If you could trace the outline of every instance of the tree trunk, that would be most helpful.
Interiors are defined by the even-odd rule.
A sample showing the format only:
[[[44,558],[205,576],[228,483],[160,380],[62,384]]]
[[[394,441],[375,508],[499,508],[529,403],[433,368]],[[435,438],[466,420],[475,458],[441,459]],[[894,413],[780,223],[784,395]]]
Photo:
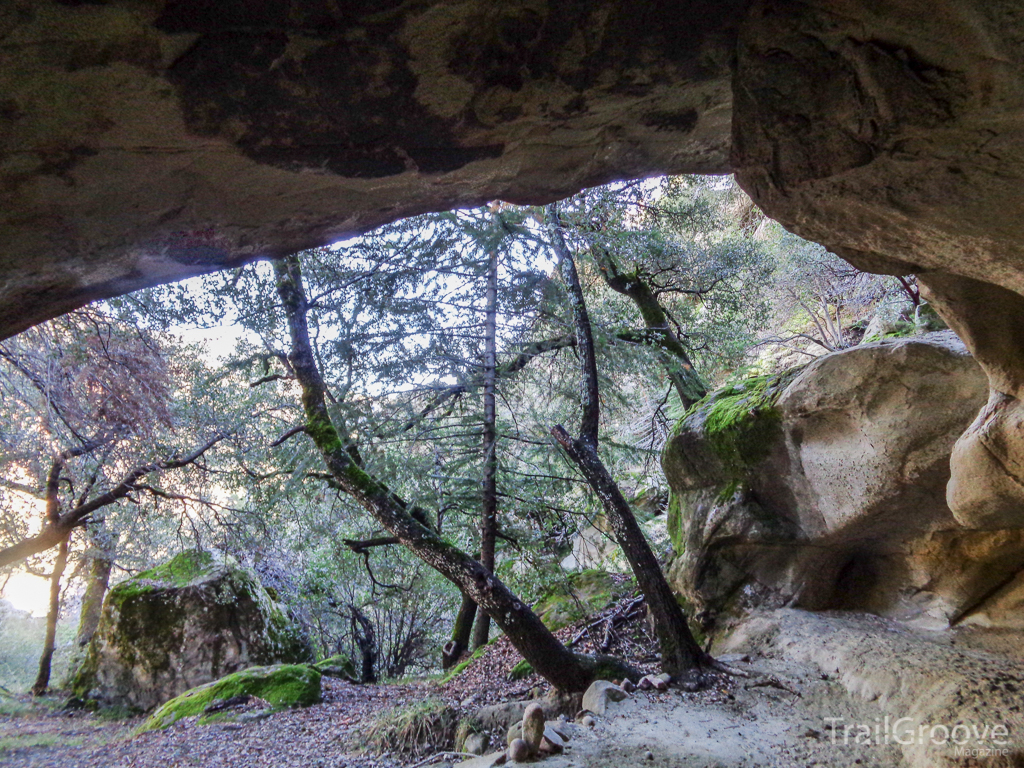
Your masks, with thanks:
[[[102,518],[89,526],[90,546],[85,555],[88,561],[88,573],[85,592],[83,596],[78,627],[71,660],[64,679],[59,685],[66,688],[74,677],[86,655],[90,642],[98,627],[115,557],[118,535],[107,530]]]
[[[599,249],[600,270],[606,284],[615,291],[629,298],[637,308],[648,330],[658,335],[664,364],[684,408],[688,408],[707,395],[707,388],[694,368],[685,348],[671,327],[668,315],[645,279],[638,273],[624,275],[619,272],[612,257],[603,249]]]
[[[461,657],[468,649],[477,608],[476,603],[467,595],[463,592],[461,605],[454,624],[451,638],[444,646],[442,650],[442,668],[447,671],[456,665]]]
[[[573,258],[563,238],[556,204],[548,205],[548,219],[554,247],[571,302],[582,372],[583,414],[580,438],[574,440],[560,424],[550,431],[578,468],[602,503],[616,539],[628,561],[653,618],[661,652],[662,669],[673,676],[698,667],[708,659],[693,637],[681,608],[665,578],[660,566],[629,506],[598,454],[598,435],[599,409],[597,369],[592,330],[584,297]]]
[[[593,447],[573,439],[560,425],[552,428],[552,434],[564,448],[602,502],[614,536],[628,561],[653,618],[655,633],[659,642],[662,669],[674,676],[703,664],[708,658],[691,633],[684,614],[627,502]]]
[[[496,246],[490,250],[486,295],[484,372],[483,467],[481,532],[480,537],[481,553],[480,564],[493,573],[495,569],[495,554],[497,527],[497,508],[496,405],[495,398],[496,376],[496,345],[498,254]],[[479,648],[488,642],[491,618],[482,610],[477,616],[473,639],[473,649]]]
[[[313,355],[307,323],[308,306],[302,282],[299,259],[293,256],[274,262],[278,290],[287,319],[291,341],[290,361],[301,389],[307,432],[319,450],[327,468],[338,484],[369,512],[380,524],[415,554],[470,596],[482,610],[486,610],[532,667],[559,690],[566,692],[583,691],[592,679],[592,670],[563,646],[532,611],[515,596],[494,574],[459,549],[444,541],[433,531],[414,517],[414,509],[355,464],[346,450],[332,421],[326,403],[326,388]]]
[[[377,683],[376,667],[379,653],[374,627],[368,617],[354,605],[350,605],[351,626],[354,642],[359,650],[361,659],[360,678],[361,683]]]
[[[76,637],[76,647],[83,648],[88,645],[98,626],[102,612],[103,603],[108,586],[113,563],[112,559],[103,555],[98,555],[92,558],[85,594],[83,598],[79,624]]]
[[[31,689],[32,696],[43,696],[48,690],[51,671],[51,664],[55,646],[55,635],[60,612],[61,580],[67,565],[70,533],[60,542],[53,570],[50,576],[50,592],[44,646],[40,659],[37,677]]]

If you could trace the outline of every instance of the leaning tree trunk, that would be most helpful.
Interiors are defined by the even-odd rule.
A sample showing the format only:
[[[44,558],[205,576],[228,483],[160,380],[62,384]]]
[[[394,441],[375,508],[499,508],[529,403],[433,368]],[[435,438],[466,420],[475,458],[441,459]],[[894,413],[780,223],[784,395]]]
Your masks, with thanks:
[[[461,605],[453,625],[452,638],[442,647],[442,669],[447,671],[456,665],[463,654],[468,650],[477,609],[476,603],[467,595],[463,592]]]
[[[114,561],[118,535],[107,530],[102,518],[96,523],[90,526],[90,547],[89,552],[90,566],[86,589],[83,597],[75,644],[77,648],[82,649],[88,645],[99,624],[104,599],[109,586],[109,580]]]
[[[349,494],[407,548],[470,596],[482,610],[487,611],[527,661],[556,688],[564,692],[583,691],[592,679],[594,673],[549,631],[535,614],[483,565],[441,538],[436,533],[414,517],[412,508],[354,462],[335,428],[326,404],[326,388],[312,352],[307,322],[308,307],[298,257],[291,256],[274,263],[278,291],[287,319],[291,341],[289,359],[302,393],[301,399],[306,419],[306,431],[317,447],[328,470],[340,488]]]
[[[83,598],[72,658],[61,685],[67,688],[86,656],[89,644],[98,627],[102,612],[103,603],[109,584],[109,579],[114,561],[104,553],[91,558],[87,584]]]
[[[496,565],[495,554],[497,530],[497,505],[496,404],[495,399],[496,377],[497,286],[498,256],[497,247],[490,249],[486,294],[484,376],[483,397],[484,401],[483,444],[482,510],[480,543],[481,547],[481,564],[493,573]],[[480,611],[477,616],[473,639],[474,650],[486,644],[489,638],[490,618],[486,612]]]
[[[628,504],[598,454],[599,398],[598,379],[592,328],[574,260],[562,235],[556,204],[551,204],[547,210],[552,242],[569,295],[577,338],[577,347],[582,371],[581,396],[583,409],[580,438],[574,440],[560,424],[550,431],[578,468],[602,503],[616,540],[628,561],[651,613],[661,652],[662,668],[674,676],[702,665],[708,658],[691,633],[684,614]]]
[[[574,439],[559,425],[552,429],[552,433],[579,469],[590,486],[601,500],[614,536],[629,564],[651,613],[661,653],[661,663],[664,671],[676,675],[703,664],[708,658],[691,633],[684,614],[627,502],[593,446]]]
[[[44,646],[40,659],[37,677],[31,689],[32,696],[41,696],[48,692],[52,660],[55,647],[55,638],[60,609],[61,580],[67,565],[70,533],[60,542],[53,570],[50,576],[50,592]]]

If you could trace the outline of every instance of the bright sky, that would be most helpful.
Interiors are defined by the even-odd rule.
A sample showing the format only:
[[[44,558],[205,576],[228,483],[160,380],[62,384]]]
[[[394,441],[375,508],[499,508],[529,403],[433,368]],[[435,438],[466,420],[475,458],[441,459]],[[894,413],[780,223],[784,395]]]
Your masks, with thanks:
[[[48,580],[22,572],[15,572],[11,576],[3,590],[0,592],[0,596],[10,602],[16,609],[31,612],[33,616],[43,617],[47,614],[49,595],[49,585]]]

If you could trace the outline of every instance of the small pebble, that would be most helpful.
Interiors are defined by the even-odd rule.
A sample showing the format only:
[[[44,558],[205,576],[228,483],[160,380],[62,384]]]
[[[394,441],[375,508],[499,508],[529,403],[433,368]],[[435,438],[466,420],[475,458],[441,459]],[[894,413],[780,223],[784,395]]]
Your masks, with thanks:
[[[645,759],[648,760],[653,760],[654,758],[654,754],[650,751],[646,751],[645,754]]]
[[[595,719],[589,715],[585,715],[582,720],[581,723],[584,727],[591,728],[595,727],[596,723]]]

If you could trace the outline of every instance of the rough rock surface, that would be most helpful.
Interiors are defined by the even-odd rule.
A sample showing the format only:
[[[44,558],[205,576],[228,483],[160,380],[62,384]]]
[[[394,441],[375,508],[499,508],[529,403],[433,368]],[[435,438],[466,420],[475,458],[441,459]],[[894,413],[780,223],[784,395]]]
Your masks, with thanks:
[[[838,680],[854,698],[878,705],[877,716],[858,720],[834,716],[828,739],[842,749],[866,743],[863,734],[857,742],[857,724],[866,723],[871,732],[868,743],[897,744],[908,768],[945,768],[949,766],[1017,766],[1024,762],[1024,718],[1020,705],[1020,691],[1024,681],[1024,661],[1020,658],[1019,636],[1012,653],[989,651],[970,637],[955,633],[915,631],[898,622],[857,614],[809,614],[799,610],[782,609],[753,616],[721,644],[721,650],[764,654],[802,665],[814,665],[824,678]],[[958,753],[957,749],[983,750],[980,758]],[[985,754],[984,750],[1004,750],[1006,754]]]
[[[729,152],[731,58],[744,0],[697,0],[684,6],[662,0],[585,3],[545,0],[496,4],[482,0],[326,4],[315,0],[277,0],[258,4],[201,0],[113,0],[104,3],[14,0],[0,11],[0,285],[0,334],[6,334],[96,298],[332,241],[407,215],[493,199],[545,202],[597,183],[661,171],[721,172]]]
[[[545,720],[545,715],[543,709],[539,704],[534,703],[527,706],[523,716],[522,725],[522,738],[529,746],[532,754],[539,752],[540,745],[544,736]]]
[[[929,299],[963,340],[991,379],[992,405],[966,434],[954,457],[949,501],[956,517],[973,526],[1003,527],[1024,524],[1024,441],[1016,427],[1024,416],[1024,219],[1006,213],[1024,207],[1024,49],[1021,45],[1019,5],[1011,0],[940,0],[931,4],[909,0],[881,5],[864,0],[800,3],[767,0],[753,3],[738,40],[735,85],[732,162],[739,182],[768,214],[802,236],[823,243],[862,269],[891,274],[917,273]]]
[[[669,519],[678,554],[671,567],[671,579],[705,621],[757,605],[860,609],[935,624],[957,621],[977,609],[1024,566],[1024,530],[1014,527],[992,530],[963,527],[945,503],[950,453],[957,438],[986,398],[986,377],[950,331],[913,338],[870,343],[819,358],[799,372],[716,393],[679,424],[662,461],[673,493]]]
[[[255,574],[229,561],[217,562],[207,553],[185,552],[165,564],[117,585],[108,593],[99,626],[72,686],[78,696],[147,710],[198,686],[249,667],[282,662],[313,662],[308,642],[263,588]]]
[[[584,693],[582,701],[582,709],[598,715],[605,715],[610,705],[627,699],[629,695],[620,687],[611,682],[604,680],[595,680]]]

